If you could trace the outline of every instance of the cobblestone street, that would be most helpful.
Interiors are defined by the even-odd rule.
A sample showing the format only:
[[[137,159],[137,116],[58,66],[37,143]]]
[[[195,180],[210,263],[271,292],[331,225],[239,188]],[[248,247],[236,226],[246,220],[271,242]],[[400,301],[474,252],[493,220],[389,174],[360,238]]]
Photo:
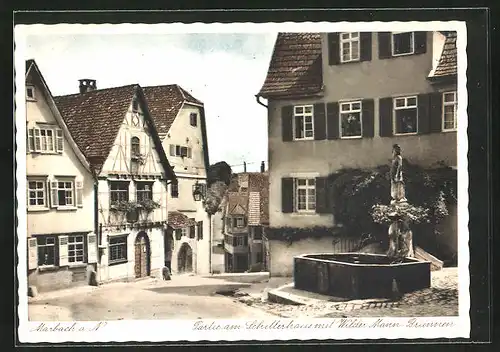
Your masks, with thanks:
[[[238,299],[239,301],[282,317],[294,318],[303,317],[337,318],[346,317],[359,317],[402,316],[406,317],[421,316],[458,316],[458,268],[446,268],[440,271],[432,272],[432,283],[430,288],[407,294],[397,301],[377,300],[350,301],[341,303],[325,302],[320,304],[302,305],[292,305],[264,302],[259,299],[252,299],[243,297]]]

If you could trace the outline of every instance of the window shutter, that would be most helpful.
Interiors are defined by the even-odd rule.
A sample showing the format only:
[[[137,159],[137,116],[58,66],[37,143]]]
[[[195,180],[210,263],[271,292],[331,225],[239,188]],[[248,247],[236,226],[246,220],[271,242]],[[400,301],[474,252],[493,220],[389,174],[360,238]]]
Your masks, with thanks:
[[[362,121],[363,137],[370,138],[374,137],[374,99],[364,99],[362,102]]]
[[[379,123],[380,133],[379,131],[381,137],[391,137],[393,134],[393,97],[387,97],[379,99]]]
[[[339,137],[339,105],[336,101],[331,103],[327,103],[326,105],[327,115],[327,137],[329,140],[338,139]]]
[[[35,238],[28,238],[28,269],[31,270],[36,269],[38,265],[38,256],[37,239]]]
[[[318,103],[320,104],[316,104],[313,106],[314,122],[314,139],[317,140],[322,140],[326,139],[326,124],[325,107],[324,103]]]
[[[328,33],[328,53],[329,65],[338,65],[340,62],[340,46],[339,33]]]
[[[171,196],[174,197],[178,197],[178,184],[176,184],[172,183],[171,186]]]
[[[176,148],[175,148],[176,146],[172,144],[169,145],[170,152],[170,156],[175,156],[176,154]]]
[[[61,129],[56,129],[56,152],[61,153],[63,152],[64,146],[64,142],[63,133]]]
[[[421,94],[416,98],[418,99],[417,103],[418,111],[417,110],[418,118],[417,116],[418,122],[418,134],[426,134],[430,133],[430,94]]]
[[[76,200],[76,203],[77,207],[83,207],[83,182],[81,181],[75,181]]]
[[[58,243],[59,241],[59,266],[66,266],[69,264],[68,259],[68,236],[59,236]]]
[[[58,207],[58,183],[57,181],[54,181],[50,182],[50,192],[51,196],[50,197],[50,203],[52,208]]]
[[[329,195],[327,181],[327,177],[317,177],[316,180],[316,190],[315,188],[316,194],[316,213],[327,214],[325,213],[330,213],[329,204]]]
[[[294,183],[293,178],[282,178],[282,212],[285,213],[292,213],[294,209]]]
[[[237,222],[236,218],[232,218],[231,221],[232,219],[232,226],[233,228],[237,227]]]
[[[41,143],[40,130],[36,128],[34,128],[34,150],[38,152],[42,151],[41,150]]]
[[[27,130],[28,135],[27,146],[26,144],[27,151],[31,151],[29,152],[35,151],[35,146],[34,141],[35,143],[34,136],[34,129],[31,128]]]
[[[372,57],[372,33],[370,32],[361,32],[360,35],[360,61],[371,61]]]
[[[285,106],[283,107],[282,108],[282,137],[283,141],[292,141],[293,139],[293,106]]]
[[[97,236],[93,233],[89,233],[87,236],[87,262],[90,263],[96,263],[97,261],[97,255],[96,242]]]
[[[430,133],[438,133],[442,131],[443,120],[442,111],[442,93],[438,92],[433,92],[435,93],[430,93],[429,98],[429,106],[430,124],[429,129]]]
[[[418,32],[414,32],[414,37],[415,51],[414,49],[415,54],[421,54],[426,53],[427,41],[427,32],[423,31],[416,31]]]
[[[379,59],[387,59],[392,57],[392,49],[391,36],[391,32],[378,32]]]
[[[180,229],[176,229],[175,232],[175,236],[176,240],[181,240],[182,236],[182,230]]]

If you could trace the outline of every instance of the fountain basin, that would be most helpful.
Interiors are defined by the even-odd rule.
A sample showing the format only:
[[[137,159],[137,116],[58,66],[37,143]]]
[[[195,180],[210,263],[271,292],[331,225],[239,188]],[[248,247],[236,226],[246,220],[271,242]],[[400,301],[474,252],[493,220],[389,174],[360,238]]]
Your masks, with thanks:
[[[325,253],[321,254],[305,254],[294,257],[294,287],[298,289],[338,297],[344,297],[356,299],[392,297],[395,281],[399,293],[406,293],[430,287],[431,282],[430,271],[431,262],[408,258],[397,262],[385,255],[361,253],[340,253],[336,254]]]

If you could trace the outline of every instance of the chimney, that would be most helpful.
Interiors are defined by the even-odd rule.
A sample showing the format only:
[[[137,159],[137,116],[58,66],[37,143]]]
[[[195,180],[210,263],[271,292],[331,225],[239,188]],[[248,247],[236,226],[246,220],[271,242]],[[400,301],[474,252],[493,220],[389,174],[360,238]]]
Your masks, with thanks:
[[[265,172],[265,162],[263,161],[262,160],[261,165],[260,172],[263,173]]]
[[[246,166],[246,162],[243,162],[243,165],[244,171],[242,172],[246,173],[246,169],[247,171]]]
[[[96,90],[96,80],[90,79],[80,79],[79,82],[79,89],[80,93],[85,93],[91,91]]]

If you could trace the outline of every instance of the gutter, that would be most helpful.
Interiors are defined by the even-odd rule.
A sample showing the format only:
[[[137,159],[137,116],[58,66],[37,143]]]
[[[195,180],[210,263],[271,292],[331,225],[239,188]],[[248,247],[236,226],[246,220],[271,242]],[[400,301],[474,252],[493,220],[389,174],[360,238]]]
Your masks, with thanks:
[[[258,104],[266,108],[268,108],[268,105],[266,105],[260,101],[261,96],[257,94],[256,93],[255,97]]]

